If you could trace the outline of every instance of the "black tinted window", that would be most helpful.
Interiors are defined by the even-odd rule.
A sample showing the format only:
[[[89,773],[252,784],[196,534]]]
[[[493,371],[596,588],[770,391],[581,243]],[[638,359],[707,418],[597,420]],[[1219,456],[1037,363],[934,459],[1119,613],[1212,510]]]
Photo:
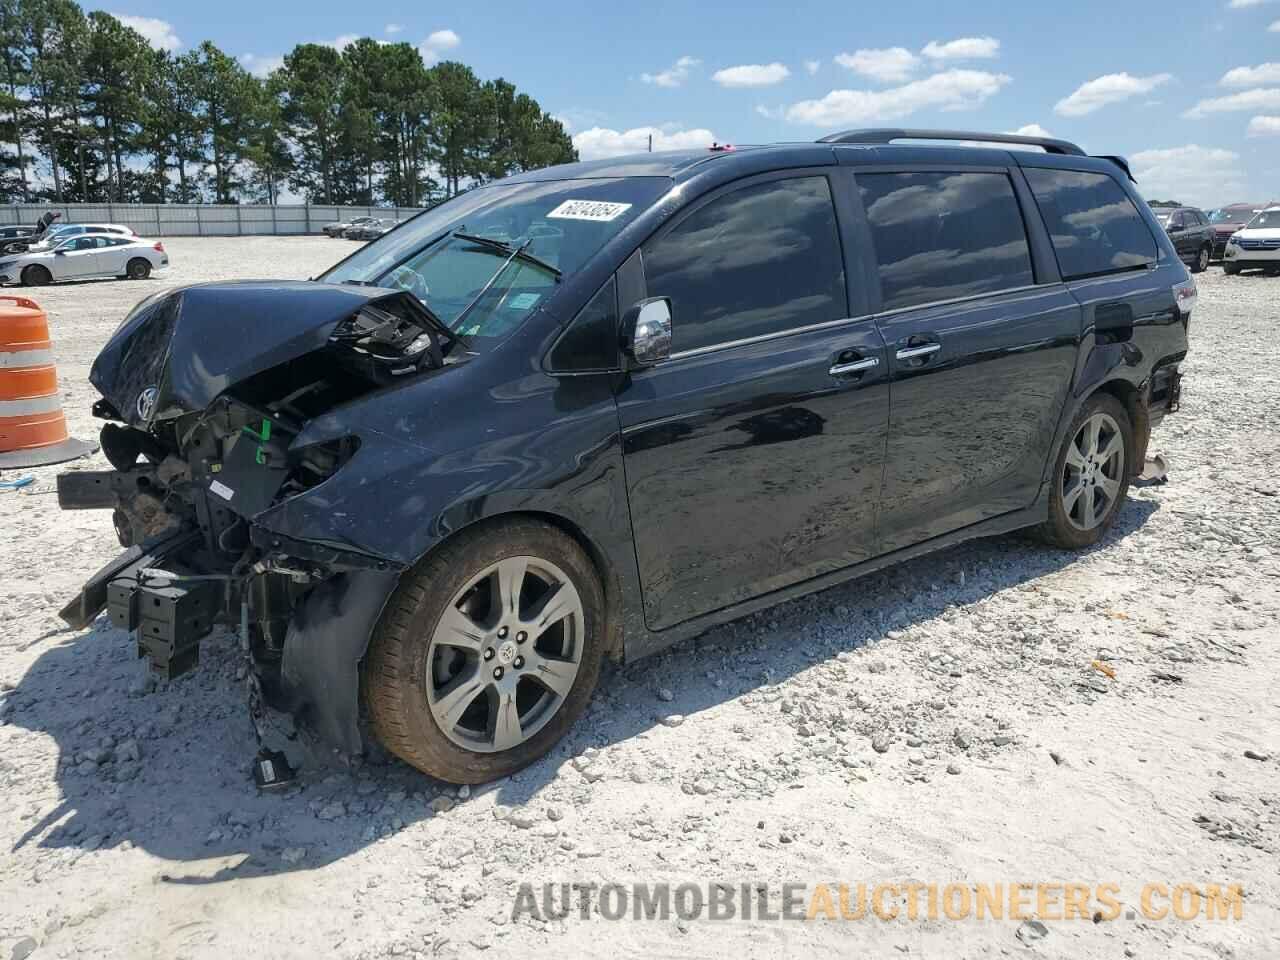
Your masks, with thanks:
[[[611,277],[580,311],[569,327],[557,342],[549,358],[551,368],[558,371],[583,371],[613,369],[619,367],[619,324],[617,302],[617,286],[615,278]]]
[[[857,178],[875,243],[885,310],[1026,286],[1034,282],[1026,232],[1012,185],[1004,173],[943,173],[862,174]]]
[[[1146,265],[1156,260],[1157,250],[1154,238],[1126,193],[1108,175],[1076,171],[1027,168],[1025,172],[1051,236],[1062,274],[1066,278],[1089,276]]]
[[[706,204],[643,251],[649,295],[672,298],[673,350],[682,351],[847,317],[843,261],[830,190],[825,176],[777,181],[741,189]]]

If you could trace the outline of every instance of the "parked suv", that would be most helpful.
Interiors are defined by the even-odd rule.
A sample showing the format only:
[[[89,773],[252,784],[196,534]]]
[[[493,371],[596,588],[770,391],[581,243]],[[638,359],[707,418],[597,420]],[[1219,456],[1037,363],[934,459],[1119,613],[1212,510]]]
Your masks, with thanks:
[[[1208,268],[1213,251],[1215,231],[1207,216],[1198,209],[1189,207],[1165,207],[1154,209],[1157,220],[1169,235],[1180,258],[1190,266],[1192,272],[1202,272]]]
[[[1262,268],[1272,272],[1280,270],[1280,204],[1261,211],[1243,228],[1230,237],[1225,251],[1223,267],[1225,273],[1232,275],[1249,268]]]
[[[1269,205],[1265,203],[1235,203],[1212,211],[1209,215],[1209,219],[1215,230],[1214,246],[1213,259],[1223,259],[1227,242],[1231,235],[1243,227],[1255,216]]]
[[[648,154],[531,171],[470,190],[358,250],[314,282],[225,282],[174,289],[138,304],[92,366],[110,473],[71,472],[58,480],[63,508],[111,507],[126,553],[95,575],[61,615],[80,628],[105,608],[166,676],[191,668],[212,622],[233,624],[253,658],[251,704],[261,694],[344,751],[360,751],[362,702],[376,737],[409,763],[441,779],[468,784],[507,775],[545,754],[585,709],[605,657],[630,660],[776,603],[969,538],[1032,527],[1057,548],[1095,545],[1118,516],[1155,424],[1177,405],[1195,284],[1117,158],[1091,158],[1066,141],[963,132],[863,130],[812,143]],[[899,143],[919,139],[998,142],[999,147]]]

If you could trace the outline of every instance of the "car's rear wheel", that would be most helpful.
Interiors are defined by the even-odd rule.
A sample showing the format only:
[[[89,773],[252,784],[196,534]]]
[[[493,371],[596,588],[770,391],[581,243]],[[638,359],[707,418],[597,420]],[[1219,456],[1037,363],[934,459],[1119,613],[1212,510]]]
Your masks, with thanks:
[[[43,266],[37,264],[26,267],[22,272],[21,277],[23,285],[28,286],[41,286],[49,284],[53,279],[49,270]]]
[[[508,775],[539,759],[563,736],[588,703],[598,678],[605,638],[603,591],[592,562],[572,538],[550,525],[523,518],[486,523],[447,542],[403,578],[374,631],[362,671],[363,690],[375,734],[389,750],[425,773],[453,783],[480,783]]]
[[[149,261],[143,258],[133,258],[127,263],[126,274],[129,279],[140,280],[148,278],[151,272],[151,265]]]
[[[1068,549],[1078,549],[1095,544],[1112,524],[1127,495],[1134,448],[1132,425],[1125,407],[1111,394],[1099,393],[1091,397],[1076,416],[1057,455],[1050,494],[1049,515],[1039,530],[1049,543]]]
[[[1196,273],[1204,272],[1208,269],[1211,257],[1211,247],[1205,245],[1199,251],[1195,261],[1191,267],[1191,272]]]

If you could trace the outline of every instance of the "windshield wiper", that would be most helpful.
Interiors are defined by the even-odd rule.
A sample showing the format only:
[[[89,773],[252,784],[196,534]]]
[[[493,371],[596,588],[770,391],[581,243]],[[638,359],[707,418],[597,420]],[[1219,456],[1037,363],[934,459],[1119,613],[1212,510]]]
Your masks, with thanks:
[[[553,265],[532,254],[527,252],[526,248],[532,241],[528,240],[519,247],[514,247],[509,243],[493,238],[484,237],[459,231],[454,231],[451,236],[489,248],[496,252],[519,259],[537,266],[552,274],[558,281],[562,276],[562,271]]]

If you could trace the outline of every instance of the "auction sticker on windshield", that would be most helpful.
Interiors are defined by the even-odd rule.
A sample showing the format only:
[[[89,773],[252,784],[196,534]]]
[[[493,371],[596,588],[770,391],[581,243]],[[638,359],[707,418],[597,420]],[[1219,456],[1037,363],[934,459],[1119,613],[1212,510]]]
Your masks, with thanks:
[[[602,222],[612,221],[627,211],[633,204],[600,201],[571,199],[565,201],[545,216],[549,218],[575,219]]]

